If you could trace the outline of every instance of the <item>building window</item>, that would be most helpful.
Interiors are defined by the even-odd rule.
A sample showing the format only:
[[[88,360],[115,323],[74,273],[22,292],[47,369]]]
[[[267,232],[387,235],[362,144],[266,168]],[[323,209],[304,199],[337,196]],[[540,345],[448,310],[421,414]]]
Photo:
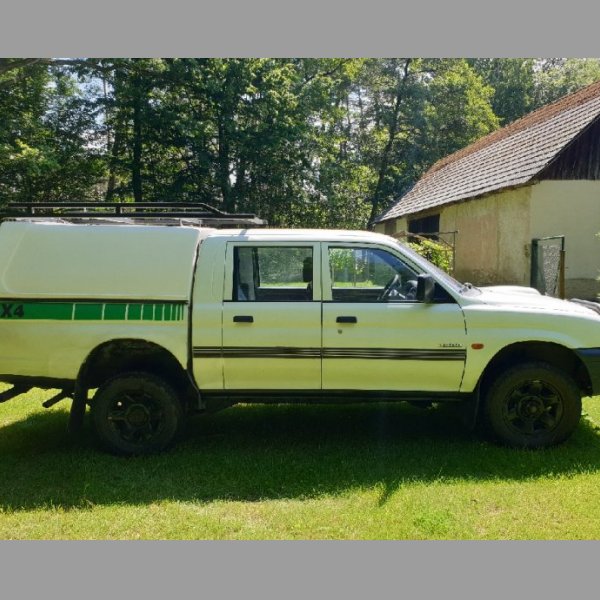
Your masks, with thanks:
[[[433,235],[440,231],[440,213],[416,219],[409,220],[408,225],[408,229],[409,233],[424,235],[426,237],[433,239],[438,239],[437,235]]]

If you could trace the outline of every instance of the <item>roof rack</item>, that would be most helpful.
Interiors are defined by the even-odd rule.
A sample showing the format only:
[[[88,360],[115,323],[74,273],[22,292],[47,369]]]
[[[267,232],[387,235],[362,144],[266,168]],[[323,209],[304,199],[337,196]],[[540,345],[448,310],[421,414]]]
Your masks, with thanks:
[[[46,202],[24,203],[8,203],[0,213],[0,220],[11,219],[54,219],[70,222],[104,221],[112,223],[145,223],[157,221],[161,224],[174,225],[189,224],[215,227],[224,226],[265,226],[267,222],[251,213],[228,213],[204,203],[181,203],[163,202],[129,203],[79,202]]]

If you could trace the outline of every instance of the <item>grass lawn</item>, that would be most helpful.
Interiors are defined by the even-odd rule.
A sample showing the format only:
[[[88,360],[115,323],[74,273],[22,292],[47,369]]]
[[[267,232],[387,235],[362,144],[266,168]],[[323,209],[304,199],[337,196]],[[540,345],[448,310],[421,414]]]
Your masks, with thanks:
[[[600,398],[584,399],[584,417],[574,437],[560,447],[543,451],[518,451],[497,447],[475,434],[466,433],[446,408],[424,410],[401,404],[330,406],[238,406],[206,418],[194,418],[183,442],[167,453],[153,457],[122,459],[97,452],[87,431],[77,440],[66,435],[68,401],[46,411],[39,404],[52,393],[36,391],[0,406],[0,538],[5,539],[215,539],[599,539],[600,529]]]

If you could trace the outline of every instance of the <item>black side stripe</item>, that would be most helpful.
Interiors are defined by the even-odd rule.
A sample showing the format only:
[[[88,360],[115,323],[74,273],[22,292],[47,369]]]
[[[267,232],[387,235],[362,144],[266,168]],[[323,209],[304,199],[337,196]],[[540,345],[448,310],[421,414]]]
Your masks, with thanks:
[[[327,358],[345,359],[347,358],[358,359],[414,360],[435,361],[464,361],[466,357],[466,349],[414,349],[326,348],[270,347],[194,347],[193,354],[196,358]]]
[[[226,348],[216,347],[195,347],[193,350],[194,357],[207,357],[248,358],[321,358],[320,348],[277,347],[230,347]]]
[[[465,360],[467,351],[458,349],[384,349],[332,348],[327,348],[322,351],[323,358],[356,358],[404,360]]]

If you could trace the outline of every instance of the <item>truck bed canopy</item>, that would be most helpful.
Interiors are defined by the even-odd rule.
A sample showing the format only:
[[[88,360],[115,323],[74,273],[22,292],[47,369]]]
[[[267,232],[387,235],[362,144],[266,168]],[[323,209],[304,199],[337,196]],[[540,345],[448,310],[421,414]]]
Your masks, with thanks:
[[[142,226],[132,225],[91,225],[19,220],[3,222],[0,226],[0,297],[7,298],[173,300],[185,301],[189,299],[194,266],[199,243],[212,230],[193,227]]]

